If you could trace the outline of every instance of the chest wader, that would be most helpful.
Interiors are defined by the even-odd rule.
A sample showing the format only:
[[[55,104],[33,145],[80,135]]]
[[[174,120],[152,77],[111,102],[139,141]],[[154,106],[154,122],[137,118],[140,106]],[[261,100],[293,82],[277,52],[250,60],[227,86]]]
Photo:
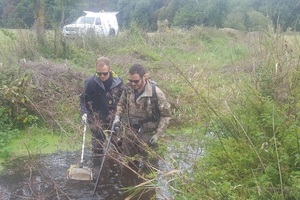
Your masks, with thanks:
[[[104,123],[97,117],[95,117],[89,124],[90,128],[91,133],[92,131],[92,145],[93,157],[96,158],[97,158],[103,154],[103,144],[106,138],[104,133],[103,132],[103,131],[108,129],[109,125],[109,124]]]
[[[132,134],[127,134],[128,138],[124,138],[123,143],[123,153],[126,155],[134,156],[135,154],[140,152],[142,146],[142,136],[148,130],[145,130],[144,124],[150,122],[155,122],[159,121],[160,117],[160,113],[158,109],[158,101],[156,91],[156,85],[155,83],[151,83],[152,87],[152,96],[150,97],[152,108],[152,114],[153,115],[148,118],[143,120],[131,117],[130,116],[129,112],[130,108],[129,102],[132,91],[129,89],[130,90],[125,90],[127,93],[127,100],[126,105],[127,103],[127,109],[128,123],[131,129]],[[143,141],[147,143],[149,141]]]
[[[130,118],[129,111],[129,104],[127,104],[128,110],[128,115],[130,119],[130,125],[136,132],[136,133],[140,134],[140,135],[144,133],[144,127],[143,125],[149,122],[158,122],[160,119],[160,112],[158,108],[158,101],[156,91],[156,85],[158,85],[154,82],[151,82],[152,88],[152,95],[150,98],[152,99],[150,99],[152,107],[152,116],[149,117],[149,118],[142,120],[137,119],[133,118]],[[127,98],[128,100],[131,93],[131,91],[128,91]]]

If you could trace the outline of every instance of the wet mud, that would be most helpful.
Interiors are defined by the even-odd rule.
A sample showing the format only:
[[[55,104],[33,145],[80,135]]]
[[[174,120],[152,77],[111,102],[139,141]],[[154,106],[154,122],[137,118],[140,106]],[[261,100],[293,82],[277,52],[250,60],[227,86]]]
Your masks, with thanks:
[[[132,187],[142,182],[132,171],[119,165],[118,163],[107,157],[100,175],[99,182],[94,194],[93,194],[102,158],[96,159],[92,159],[92,156],[86,157],[84,165],[93,169],[93,180],[88,181],[78,180],[72,180],[68,179],[68,170],[71,165],[80,163],[80,151],[76,152],[66,152],[47,155],[40,155],[21,157],[10,160],[3,164],[4,169],[0,175],[0,199],[6,200],[33,199],[40,199],[51,200],[55,199],[66,200],[70,199],[83,200],[103,200],[124,200],[129,194],[124,188]],[[150,199],[155,194],[151,193],[142,194],[138,199]]]

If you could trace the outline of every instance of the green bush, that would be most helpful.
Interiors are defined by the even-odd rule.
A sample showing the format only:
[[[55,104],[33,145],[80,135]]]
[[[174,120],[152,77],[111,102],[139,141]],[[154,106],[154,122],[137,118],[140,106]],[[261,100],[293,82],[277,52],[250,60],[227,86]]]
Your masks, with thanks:
[[[203,115],[207,121],[207,135],[202,138],[205,152],[203,156],[196,160],[191,171],[186,171],[176,182],[177,188],[176,199],[195,199],[199,197],[205,199],[299,199],[299,157],[300,147],[299,135],[300,131],[299,116],[299,81],[300,76],[298,64],[292,59],[287,58],[295,57],[287,53],[280,37],[270,36],[260,47],[262,51],[257,53],[254,58],[259,60],[260,65],[255,67],[253,71],[245,73],[240,72],[230,85],[228,91],[223,84],[223,91],[230,92],[225,96],[223,92],[219,96],[223,100],[207,109],[208,113]]]

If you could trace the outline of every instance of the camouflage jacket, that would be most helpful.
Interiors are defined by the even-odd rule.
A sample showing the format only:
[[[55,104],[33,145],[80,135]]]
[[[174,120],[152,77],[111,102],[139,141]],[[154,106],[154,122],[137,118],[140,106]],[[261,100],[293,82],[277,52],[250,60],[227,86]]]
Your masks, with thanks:
[[[129,120],[129,122],[133,120],[136,121],[148,121],[147,123],[143,123],[143,127],[145,132],[154,130],[158,135],[163,136],[166,130],[170,120],[171,116],[171,112],[170,105],[166,99],[165,95],[159,87],[155,86],[156,88],[157,103],[158,109],[160,113],[160,117],[159,121],[155,121],[147,120],[152,118],[153,114],[153,106],[151,102],[152,92],[153,94],[152,88],[152,84],[148,79],[144,91],[135,101],[135,94],[132,88],[129,86],[124,90],[120,98],[117,108],[116,115]]]

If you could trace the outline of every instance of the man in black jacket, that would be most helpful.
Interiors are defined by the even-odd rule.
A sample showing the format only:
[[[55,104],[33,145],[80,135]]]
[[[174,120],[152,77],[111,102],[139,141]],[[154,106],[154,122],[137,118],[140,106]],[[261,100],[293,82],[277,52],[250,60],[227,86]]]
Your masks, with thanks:
[[[110,60],[105,57],[101,57],[97,59],[96,66],[96,73],[90,77],[86,79],[83,91],[80,97],[80,111],[82,115],[82,123],[89,123],[90,129],[93,135],[92,142],[94,156],[96,156],[103,153],[103,143],[105,139],[105,135],[103,134],[103,130],[109,129],[112,121],[114,118],[115,110],[123,89],[123,83],[122,79],[117,76],[111,69],[110,64]]]

